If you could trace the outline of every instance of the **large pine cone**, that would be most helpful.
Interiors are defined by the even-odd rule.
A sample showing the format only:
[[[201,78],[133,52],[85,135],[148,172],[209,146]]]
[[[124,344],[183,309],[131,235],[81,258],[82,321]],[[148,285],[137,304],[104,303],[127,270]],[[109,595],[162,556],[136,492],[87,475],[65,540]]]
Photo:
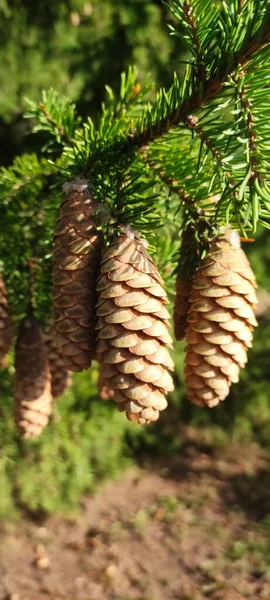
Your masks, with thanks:
[[[9,314],[9,308],[7,298],[5,285],[3,280],[0,275],[0,364],[9,350],[12,342],[13,332],[13,328],[11,320]]]
[[[97,326],[98,336],[97,357],[101,364],[100,385],[101,396],[105,399],[112,397],[121,411],[125,411],[128,419],[144,424],[157,420],[160,411],[165,409],[167,405],[165,394],[173,389],[173,383],[167,369],[173,369],[173,363],[166,346],[171,344],[171,337],[168,330],[169,313],[164,305],[168,301],[157,269],[146,250],[147,242],[141,239],[140,234],[128,227],[124,227],[119,235],[114,236],[110,245],[104,253],[101,265],[101,274],[97,287],[99,294],[97,309],[98,321]]]
[[[247,361],[247,350],[252,344],[252,332],[257,323],[254,314],[254,306],[257,302],[255,291],[256,286],[255,277],[247,258],[240,246],[240,240],[237,232],[227,230],[224,235],[215,239],[208,254],[202,261],[195,275],[192,286],[192,292],[189,298],[190,307],[188,317],[186,356],[186,365],[185,369],[188,398],[195,404],[199,406],[207,405],[211,407],[216,405],[227,397],[232,382],[238,382],[240,367],[244,366]]]
[[[176,280],[176,290],[174,306],[174,313],[173,317],[174,321],[174,332],[176,340],[180,340],[185,337],[185,333],[187,326],[187,319],[189,307],[188,299],[190,294],[192,285],[191,282],[185,280],[181,274],[178,274]]]
[[[21,323],[15,349],[15,374],[14,385],[15,407],[15,417],[16,423],[20,432],[25,439],[37,437],[47,424],[51,413],[52,398],[51,391],[51,378],[44,339],[40,327],[34,318],[26,318]]]
[[[46,345],[47,350],[47,354],[51,376],[51,389],[53,398],[60,396],[69,388],[72,383],[72,380],[70,376],[67,368],[60,348],[56,344],[54,327],[52,325],[46,329],[44,333],[44,337]]]
[[[95,290],[96,280],[100,259],[100,250],[102,242],[102,233],[97,230],[96,221],[100,206],[93,198],[89,190],[87,180],[79,179],[64,185],[66,197],[61,206],[58,220],[55,229],[53,264],[53,283],[54,315],[57,340],[61,348],[66,365],[72,371],[81,371],[90,367],[91,359],[95,357],[96,348],[95,333],[95,305],[96,299]]]

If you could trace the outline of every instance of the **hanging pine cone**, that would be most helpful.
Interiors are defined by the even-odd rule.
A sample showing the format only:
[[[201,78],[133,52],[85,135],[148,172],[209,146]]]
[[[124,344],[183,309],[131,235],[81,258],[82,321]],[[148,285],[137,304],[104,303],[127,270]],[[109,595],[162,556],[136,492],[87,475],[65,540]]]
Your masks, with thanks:
[[[207,405],[211,407],[216,405],[227,397],[232,382],[239,382],[239,370],[247,363],[247,350],[252,344],[252,332],[257,323],[254,314],[254,306],[257,302],[255,291],[256,285],[255,277],[247,258],[240,246],[240,239],[236,232],[227,230],[223,236],[215,238],[207,255],[202,261],[195,275],[192,286],[192,292],[189,298],[190,307],[188,317],[186,356],[186,365],[185,369],[188,398],[195,404],[199,406]]]
[[[103,373],[103,369],[101,366],[101,370],[99,375],[98,384],[98,389],[100,397],[104,400],[108,400],[114,397],[114,390],[107,386],[109,385],[106,384],[106,380],[104,381]]]
[[[2,362],[5,356],[9,350],[12,342],[13,332],[13,328],[9,313],[8,300],[7,302],[6,290],[4,282],[0,275],[0,364],[6,364]]]
[[[173,369],[173,363],[166,346],[171,346],[171,337],[168,330],[169,313],[164,305],[168,301],[157,269],[146,250],[147,242],[141,239],[140,234],[128,227],[123,227],[119,236],[115,235],[109,247],[105,250],[100,267],[101,274],[97,287],[99,298],[97,304],[98,321],[97,326],[98,338],[97,357],[101,364],[100,388],[102,397],[108,399],[112,396],[120,411],[125,411],[128,419],[142,424],[157,420],[160,411],[165,409],[167,405],[165,394],[173,389],[173,383],[167,369]]]
[[[51,411],[52,400],[51,389],[51,378],[44,339],[40,327],[34,318],[25,318],[20,325],[15,351],[15,373],[14,386],[15,408],[15,417],[16,423],[20,432],[26,439],[33,438],[39,435],[48,422]]]
[[[44,335],[47,350],[47,354],[51,376],[51,389],[53,398],[60,396],[71,386],[72,380],[70,376],[67,368],[60,348],[56,344],[54,327],[51,325],[45,330]]]
[[[174,313],[173,317],[174,321],[174,332],[176,340],[180,340],[185,337],[185,333],[187,326],[187,317],[189,308],[189,304],[188,300],[191,290],[191,282],[187,281],[183,278],[182,274],[178,274],[176,280],[176,290],[174,308]]]
[[[95,355],[96,348],[95,335],[95,284],[100,258],[100,251],[102,240],[102,234],[97,229],[95,221],[100,205],[94,201],[89,189],[87,180],[79,178],[64,186],[66,197],[61,206],[58,220],[55,229],[53,264],[53,289],[55,326],[57,337],[57,342],[60,346],[67,368],[73,371],[81,371],[88,368],[91,364],[91,360]]]

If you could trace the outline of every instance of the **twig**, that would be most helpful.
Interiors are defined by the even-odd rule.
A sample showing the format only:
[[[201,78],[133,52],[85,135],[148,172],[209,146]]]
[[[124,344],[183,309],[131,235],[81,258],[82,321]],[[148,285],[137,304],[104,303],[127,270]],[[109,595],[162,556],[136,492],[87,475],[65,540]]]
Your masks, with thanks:
[[[74,141],[71,137],[67,135],[63,127],[58,124],[57,122],[47,110],[43,102],[39,102],[39,109],[42,111],[48,122],[52,124],[56,129],[60,137],[68,144],[72,146],[76,145],[75,144]]]
[[[235,191],[239,184],[233,179],[229,172],[224,169],[224,165],[222,161],[222,156],[220,152],[216,149],[212,142],[210,138],[205,132],[199,123],[199,119],[194,116],[190,115],[184,119],[184,124],[191,129],[195,131],[198,136],[205,145],[208,150],[210,151],[214,159],[221,167],[226,178],[231,192],[236,199],[236,191]]]
[[[186,17],[187,22],[190,26],[192,34],[193,41],[196,49],[197,61],[197,71],[198,77],[200,81],[204,81],[205,77],[205,70],[203,62],[203,54],[202,49],[197,31],[197,25],[193,15],[193,8],[190,0],[185,0],[183,7]]]
[[[247,89],[245,85],[241,85],[238,95],[241,107],[243,111],[245,118],[246,126],[246,130],[248,142],[249,156],[251,168],[250,179],[250,183],[256,179],[261,180],[263,179],[262,175],[258,172],[257,168],[258,164],[258,160],[256,157],[256,149],[257,151],[256,142],[257,136],[253,126],[254,120],[252,109],[252,104],[250,100],[247,95]],[[242,69],[235,80],[236,83],[241,83],[245,76],[245,71]]]

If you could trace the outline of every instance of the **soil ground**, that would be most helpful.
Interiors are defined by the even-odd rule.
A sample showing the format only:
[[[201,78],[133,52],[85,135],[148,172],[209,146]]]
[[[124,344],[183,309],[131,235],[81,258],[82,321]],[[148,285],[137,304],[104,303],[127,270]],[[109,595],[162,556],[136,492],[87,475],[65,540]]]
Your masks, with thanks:
[[[233,444],[227,449],[197,444],[195,431],[189,429],[179,454],[172,459],[128,471],[117,480],[105,483],[98,493],[84,499],[80,515],[66,517],[54,516],[37,521],[29,519],[1,524],[0,571],[0,600],[219,600],[270,599],[270,520],[269,463],[264,452],[255,445],[246,447]]]

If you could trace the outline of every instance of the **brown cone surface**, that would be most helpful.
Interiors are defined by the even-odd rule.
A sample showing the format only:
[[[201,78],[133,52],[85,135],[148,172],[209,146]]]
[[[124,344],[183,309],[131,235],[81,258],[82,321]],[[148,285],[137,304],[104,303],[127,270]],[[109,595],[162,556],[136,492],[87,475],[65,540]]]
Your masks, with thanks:
[[[176,291],[174,307],[174,313],[173,317],[174,321],[174,332],[176,340],[180,340],[185,337],[185,333],[187,326],[187,317],[189,308],[189,304],[188,300],[191,290],[191,282],[185,280],[181,274],[178,274],[176,280]]]
[[[97,304],[97,332],[98,338],[97,357],[101,365],[99,388],[101,396],[105,399],[112,397],[117,404],[120,411],[125,411],[128,419],[143,424],[158,420],[159,412],[167,407],[166,393],[173,389],[173,381],[167,370],[173,369],[173,363],[167,348],[172,342],[168,329],[169,325],[169,314],[165,306],[167,299],[158,270],[146,250],[147,242],[141,239],[140,234],[130,228],[124,227],[119,236],[114,237],[109,247],[105,250],[101,264],[101,273],[97,287],[99,296]]]
[[[47,350],[47,354],[51,376],[51,389],[53,398],[60,396],[69,388],[72,383],[72,380],[70,376],[67,368],[60,348],[57,346],[55,338],[55,332],[53,326],[51,326],[45,330],[44,337],[46,345]]]
[[[6,290],[4,282],[0,275],[0,363],[2,361],[9,350],[12,342],[13,332],[13,328],[11,320],[9,314],[9,308],[7,299],[6,294]]]
[[[186,334],[186,363],[185,370],[188,398],[196,405],[200,406],[207,405],[211,407],[216,405],[227,397],[231,384],[239,381],[239,370],[247,363],[247,350],[252,344],[252,332],[257,323],[254,314],[254,306],[257,302],[255,291],[256,285],[255,277],[245,254],[241,248],[238,234],[234,231],[227,231],[224,235],[215,239],[209,252],[200,264],[193,281],[191,294],[189,298],[188,328]]]
[[[47,424],[51,413],[52,398],[51,391],[51,378],[44,339],[40,328],[34,318],[26,318],[21,323],[15,349],[15,371],[14,386],[15,408],[15,419],[19,430],[23,437],[27,439],[35,437],[39,435]]]
[[[87,181],[79,178],[77,180],[65,185],[66,197],[61,206],[58,220],[55,229],[53,264],[53,282],[54,316],[57,341],[61,349],[67,368],[73,371],[80,371],[89,368],[96,352],[95,329],[95,305],[96,299],[95,290],[96,278],[99,266],[102,237],[101,231],[97,231],[95,219],[100,207],[93,199],[89,191]]]
[[[106,382],[104,382],[103,372],[103,368],[101,366],[101,368],[98,381],[98,389],[100,397],[104,400],[108,400],[114,397],[114,390],[109,387],[106,384]]]

